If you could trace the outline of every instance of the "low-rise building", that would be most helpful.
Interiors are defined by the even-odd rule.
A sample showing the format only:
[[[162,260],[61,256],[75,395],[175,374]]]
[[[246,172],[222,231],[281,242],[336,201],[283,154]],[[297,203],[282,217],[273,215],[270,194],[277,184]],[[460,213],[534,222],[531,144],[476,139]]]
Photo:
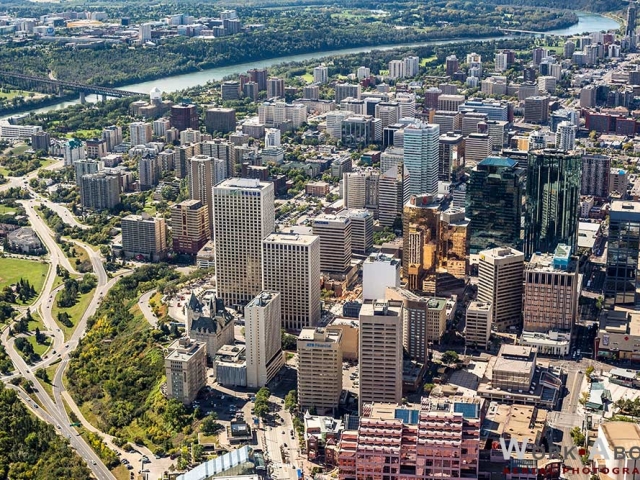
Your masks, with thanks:
[[[245,347],[242,345],[229,345],[223,345],[215,354],[214,365],[216,381],[219,385],[230,387],[247,387],[247,376]]]
[[[569,355],[571,342],[571,334],[567,332],[560,332],[556,330],[552,330],[548,332],[531,332],[523,331],[517,342],[521,345],[536,348],[539,354],[553,356],[564,356]]]
[[[29,227],[22,227],[8,233],[6,236],[8,248],[10,251],[28,254],[34,254],[38,255],[47,252],[35,231]]]

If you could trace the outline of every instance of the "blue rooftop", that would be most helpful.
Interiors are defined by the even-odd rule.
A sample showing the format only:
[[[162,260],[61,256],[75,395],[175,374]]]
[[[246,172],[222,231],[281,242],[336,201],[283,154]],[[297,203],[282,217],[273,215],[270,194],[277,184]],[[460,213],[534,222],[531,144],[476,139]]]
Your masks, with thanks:
[[[454,403],[454,412],[458,413],[462,413],[463,417],[467,419],[472,419],[479,418],[479,405],[475,403],[465,403],[459,402],[461,403]]]
[[[417,424],[419,416],[419,411],[410,409],[395,409],[395,419],[400,419],[405,424]]]
[[[515,167],[518,162],[510,158],[502,157],[487,157],[478,164],[484,166],[503,167]]]

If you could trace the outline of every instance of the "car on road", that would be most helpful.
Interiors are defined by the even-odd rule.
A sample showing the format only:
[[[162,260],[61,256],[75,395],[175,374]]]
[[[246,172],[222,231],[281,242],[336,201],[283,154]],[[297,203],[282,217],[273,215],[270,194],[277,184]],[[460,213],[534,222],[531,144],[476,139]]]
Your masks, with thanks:
[[[92,462],[92,465],[97,465],[96,461],[94,459]]]
[[[126,466],[127,470],[133,470],[134,467],[132,465],[128,464]]]

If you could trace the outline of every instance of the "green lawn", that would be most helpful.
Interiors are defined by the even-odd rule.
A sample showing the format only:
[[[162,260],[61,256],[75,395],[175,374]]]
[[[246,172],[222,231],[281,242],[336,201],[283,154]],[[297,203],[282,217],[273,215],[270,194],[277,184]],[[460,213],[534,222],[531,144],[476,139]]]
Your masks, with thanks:
[[[49,266],[37,260],[26,260],[15,258],[4,257],[0,259],[0,289],[18,282],[21,278],[27,280],[35,288],[37,296],[41,293]],[[29,304],[36,300],[35,296]]]
[[[54,399],[52,385],[50,382],[52,382],[56,371],[60,363],[60,360],[57,361],[45,369],[49,378],[49,382],[45,382],[40,378],[36,376],[39,382],[42,387],[52,399]]]
[[[61,293],[61,291],[57,294],[55,299],[53,300],[52,315],[54,319],[63,332],[65,341],[66,342],[73,334],[78,323],[86,311],[96,289],[94,289],[83,295],[79,295],[77,303],[73,306],[68,308],[60,308],[57,304],[57,300]],[[68,327],[61,324],[57,321],[57,314],[65,312],[71,317],[72,327]]]
[[[39,168],[44,168],[56,163],[57,161],[58,160],[48,159],[41,159],[41,167]]]
[[[10,172],[7,168],[3,167],[0,166],[0,175],[6,176],[4,177],[10,176]]]
[[[7,92],[0,91],[0,98],[7,98],[5,99],[11,100],[16,97],[21,96],[25,98],[30,98],[29,95],[30,93],[34,93],[34,96],[39,95],[35,92],[33,92],[22,90],[9,90],[11,91]]]
[[[434,55],[434,56],[422,58],[420,62],[420,66],[426,66],[427,63],[433,61],[437,59],[437,56]]]
[[[45,342],[41,344],[36,341],[35,334],[28,336],[28,341],[33,345],[34,352],[42,357],[49,348],[51,344],[51,337],[45,337]]]
[[[313,83],[314,79],[313,74],[309,73],[307,73],[301,76],[304,80],[305,82],[309,84]]]
[[[31,148],[30,147],[29,145],[24,144],[16,147],[11,148],[9,152],[9,154],[13,154],[15,156],[21,155]]]
[[[16,209],[17,208],[7,206],[2,204],[0,204],[0,214],[15,213]]]
[[[89,129],[81,129],[67,134],[67,138],[89,139],[97,137],[101,135],[101,130],[93,129],[95,130]]]
[[[68,254],[64,249],[63,251],[70,260],[73,266],[77,267],[80,264],[85,261],[90,261],[90,259],[86,249],[76,244],[68,242],[70,246],[69,251],[72,254]],[[76,261],[77,260],[80,262],[76,263]]]
[[[40,316],[37,312],[31,312],[32,319],[28,324],[28,330],[35,333],[35,329],[38,328],[42,331],[45,329],[44,325]]]

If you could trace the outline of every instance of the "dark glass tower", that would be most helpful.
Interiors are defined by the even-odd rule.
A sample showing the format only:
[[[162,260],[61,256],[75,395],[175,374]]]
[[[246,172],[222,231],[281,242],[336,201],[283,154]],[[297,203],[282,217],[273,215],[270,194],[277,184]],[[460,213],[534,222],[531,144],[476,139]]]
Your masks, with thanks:
[[[509,158],[493,157],[488,157],[483,160],[471,171],[470,180],[467,188],[466,205],[467,216],[470,220],[471,237],[470,242],[470,253],[476,253],[489,248],[504,247],[521,248],[521,233],[522,199],[524,191],[524,169],[517,167],[518,162]]]
[[[630,202],[614,201],[611,206],[610,215],[609,238],[607,254],[607,267],[605,287],[605,298],[607,305],[638,305],[640,301],[638,293],[640,289],[640,274],[638,262],[640,243],[640,202]]]
[[[575,249],[577,241],[581,176],[581,156],[574,152],[545,149],[529,152],[526,194],[524,249],[525,257],[529,258],[535,252],[552,253],[559,244],[563,243]]]

